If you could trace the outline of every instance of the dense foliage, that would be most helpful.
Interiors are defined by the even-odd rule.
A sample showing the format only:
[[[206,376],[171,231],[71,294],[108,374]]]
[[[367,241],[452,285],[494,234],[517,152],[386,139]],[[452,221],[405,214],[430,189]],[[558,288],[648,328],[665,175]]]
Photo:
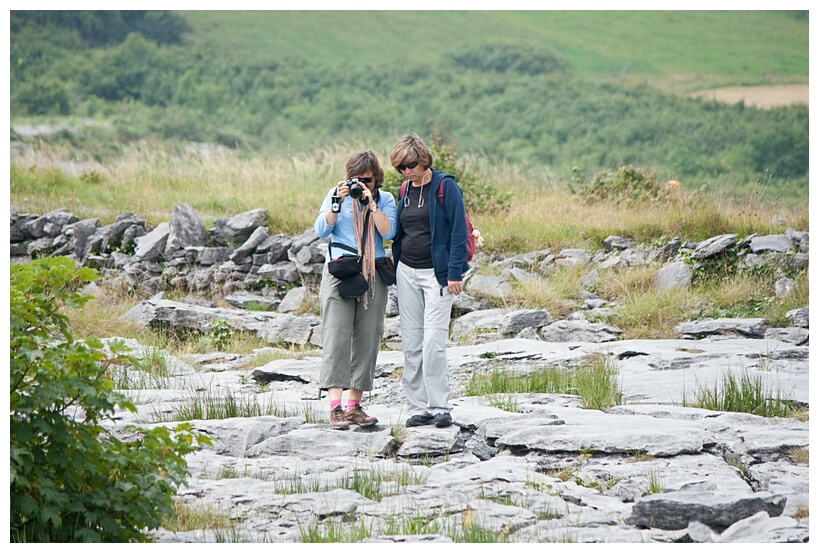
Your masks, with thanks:
[[[173,432],[164,426],[151,429],[125,428],[128,440],[121,440],[100,424],[118,409],[136,410],[131,400],[115,392],[105,370],[113,363],[129,361],[122,343],[113,343],[107,350],[99,340],[75,341],[69,333],[66,309],[81,307],[90,298],[79,295],[74,289],[96,278],[96,272],[89,268],[77,269],[71,258],[59,257],[36,260],[29,264],[11,265],[10,308],[10,540],[28,542],[104,542],[148,541],[143,531],[159,527],[163,516],[172,514],[174,491],[187,477],[187,464],[183,456],[195,450],[195,439],[204,444],[210,441],[191,433],[190,426],[178,426]]]
[[[58,29],[71,33],[75,33],[87,44],[93,46],[105,46],[121,42],[131,33],[138,33],[151,40],[161,44],[178,44],[182,42],[183,35],[191,31],[191,27],[183,17],[168,11],[65,10],[46,10],[36,11],[16,10],[10,12],[10,27],[13,33],[18,33],[27,28],[40,29]]]
[[[687,187],[720,181],[777,183],[786,180],[808,187],[808,109],[804,106],[767,110],[675,97],[646,86],[594,81],[572,75],[568,62],[547,51],[528,51],[525,44],[486,38],[472,46],[461,46],[427,64],[376,65],[342,64],[289,56],[244,57],[233,51],[203,51],[194,44],[163,45],[136,31],[108,48],[88,47],[80,34],[46,21],[11,28],[11,110],[13,118],[42,115],[93,118],[112,122],[111,131],[89,126],[50,137],[105,156],[111,145],[143,138],[214,143],[256,151],[292,152],[356,140],[386,145],[408,130],[427,136],[442,128],[466,151],[483,153],[487,158],[544,165],[568,181],[574,166],[587,175],[624,164],[651,167],[661,179],[678,179]]]

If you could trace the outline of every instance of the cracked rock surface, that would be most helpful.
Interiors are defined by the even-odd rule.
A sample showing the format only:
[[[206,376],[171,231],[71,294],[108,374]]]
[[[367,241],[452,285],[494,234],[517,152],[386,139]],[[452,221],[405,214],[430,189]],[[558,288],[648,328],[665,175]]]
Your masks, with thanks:
[[[809,422],[688,407],[698,386],[713,384],[733,370],[759,377],[784,397],[808,407],[808,347],[759,338],[725,337],[702,340],[631,340],[603,343],[515,339],[448,348],[455,421],[449,428],[407,427],[400,376],[403,359],[399,351],[379,353],[374,390],[363,397],[366,411],[380,420],[375,427],[330,430],[328,400],[318,395],[319,350],[273,360],[253,366],[248,356],[210,354],[170,360],[171,370],[163,385],[128,391],[139,411],[121,413],[111,425],[119,433],[127,423],[175,425],[174,413],[193,397],[231,398],[264,406],[265,415],[191,421],[196,429],[214,438],[214,444],[188,456],[190,475],[178,498],[226,514],[234,525],[230,530],[156,531],[157,542],[300,542],[307,533],[375,543],[476,541],[476,535],[511,542],[808,542],[809,467],[797,454],[809,450]],[[568,367],[590,354],[603,354],[616,365],[624,402],[604,410],[586,409],[578,396],[562,394],[515,394],[515,412],[499,409],[490,397],[464,395],[473,373],[501,368],[522,374],[543,366]],[[131,340],[134,352],[143,349]]]

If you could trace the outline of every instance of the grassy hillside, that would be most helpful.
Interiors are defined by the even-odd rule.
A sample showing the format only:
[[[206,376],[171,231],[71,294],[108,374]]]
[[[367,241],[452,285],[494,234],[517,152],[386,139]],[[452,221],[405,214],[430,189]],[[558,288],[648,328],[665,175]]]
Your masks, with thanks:
[[[184,151],[192,142],[222,145],[251,157],[287,157],[357,143],[385,152],[398,136],[412,130],[429,139],[434,132],[457,144],[462,153],[483,157],[493,164],[511,163],[540,175],[540,188],[569,184],[577,172],[587,180],[600,171],[627,164],[648,168],[664,180],[680,180],[685,188],[748,189],[761,184],[776,190],[779,199],[806,200],[808,185],[808,110],[805,105],[770,109],[680,97],[693,90],[714,86],[807,81],[808,21],[804,12],[581,12],[459,11],[389,12],[179,11],[191,28],[181,44],[152,42],[138,34],[105,46],[90,45],[74,27],[32,20],[11,25],[11,139],[35,144],[41,139],[98,161],[113,160],[141,141]],[[32,137],[19,129],[36,123],[56,123],[60,131]]]
[[[644,79],[660,87],[685,92],[716,86],[765,84],[771,82],[808,82],[808,19],[805,13],[781,11],[491,11],[318,11],[184,11],[184,15],[195,30],[191,39],[202,48],[231,51],[255,62],[292,56],[338,64],[390,64],[396,67],[437,62],[448,52],[484,39],[526,45],[534,52],[545,48],[566,59],[576,75],[590,77],[624,77]]]

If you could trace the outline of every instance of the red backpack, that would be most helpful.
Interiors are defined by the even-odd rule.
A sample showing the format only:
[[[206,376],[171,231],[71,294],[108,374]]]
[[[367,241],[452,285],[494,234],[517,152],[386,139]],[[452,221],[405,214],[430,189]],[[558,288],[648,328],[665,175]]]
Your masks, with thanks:
[[[475,243],[474,228],[469,217],[465,211],[465,219],[467,230],[467,250],[466,261],[468,262],[473,259],[475,250]],[[444,205],[443,190],[443,182],[446,177],[443,177],[439,183],[437,194],[438,200],[441,205]],[[409,181],[408,179],[401,184],[397,200],[402,201],[406,192]]]

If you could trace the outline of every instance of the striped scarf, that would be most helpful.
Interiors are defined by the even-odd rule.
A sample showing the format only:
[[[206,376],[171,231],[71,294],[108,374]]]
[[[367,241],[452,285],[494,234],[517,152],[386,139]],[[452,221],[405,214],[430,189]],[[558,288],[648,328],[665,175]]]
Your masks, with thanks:
[[[356,209],[353,205],[353,225],[358,249],[358,253],[362,256],[362,274],[368,282],[371,297],[374,297],[375,286],[375,248],[374,223],[368,207]],[[367,292],[358,298],[358,301],[363,301],[363,305],[366,310],[368,303]],[[362,252],[362,241],[365,243]]]

